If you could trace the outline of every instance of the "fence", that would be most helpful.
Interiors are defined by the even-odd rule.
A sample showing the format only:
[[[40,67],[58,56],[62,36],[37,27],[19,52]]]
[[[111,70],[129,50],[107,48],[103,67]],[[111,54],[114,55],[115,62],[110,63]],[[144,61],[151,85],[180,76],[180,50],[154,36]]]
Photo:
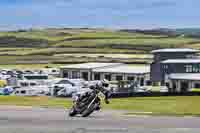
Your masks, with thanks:
[[[133,93],[135,92],[131,93],[125,92],[123,93],[113,93],[111,94],[111,98],[118,98],[133,97],[154,97],[169,96],[200,96],[200,92],[172,92],[174,93],[170,92],[143,92]]]

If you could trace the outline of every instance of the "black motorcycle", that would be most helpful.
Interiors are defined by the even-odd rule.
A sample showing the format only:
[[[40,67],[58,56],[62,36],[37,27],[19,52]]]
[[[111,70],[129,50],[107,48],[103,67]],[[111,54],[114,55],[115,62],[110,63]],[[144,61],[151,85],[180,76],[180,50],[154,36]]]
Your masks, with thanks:
[[[78,114],[79,114],[83,117],[87,117],[88,116],[95,111],[99,111],[101,109],[100,105],[101,101],[99,97],[99,93],[101,92],[105,95],[105,99],[104,99],[106,104],[109,104],[108,98],[109,92],[105,89],[103,88],[105,85],[101,87],[97,85],[98,86],[92,86],[90,87],[91,91],[89,92],[84,93],[84,95],[77,95],[73,97],[74,101],[72,102],[74,102],[72,107],[69,112],[69,116],[73,117],[74,116]]]

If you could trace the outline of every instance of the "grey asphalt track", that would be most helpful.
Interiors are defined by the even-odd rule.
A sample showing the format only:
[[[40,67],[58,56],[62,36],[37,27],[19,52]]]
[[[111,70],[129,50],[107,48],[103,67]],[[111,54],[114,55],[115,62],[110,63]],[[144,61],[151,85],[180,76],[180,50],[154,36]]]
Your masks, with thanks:
[[[125,116],[123,111],[118,111],[104,110],[100,112],[93,113],[90,117],[86,118],[77,117],[71,118],[67,116],[66,110],[62,109],[33,108],[29,107],[12,107],[0,106],[0,133],[87,133],[85,132],[93,133],[97,132],[98,133],[161,133],[200,133],[200,118],[196,117],[163,117],[141,116]]]

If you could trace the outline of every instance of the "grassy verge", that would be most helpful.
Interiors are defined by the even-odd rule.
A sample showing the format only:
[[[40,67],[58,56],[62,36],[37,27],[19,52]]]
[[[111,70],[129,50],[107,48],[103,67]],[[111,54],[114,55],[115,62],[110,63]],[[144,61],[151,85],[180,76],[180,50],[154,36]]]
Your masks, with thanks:
[[[183,96],[181,97],[150,97],[132,98],[112,99],[111,98],[111,103],[108,105],[103,104],[103,107],[107,109],[122,110],[126,110],[130,111],[130,114],[140,114],[161,115],[177,115],[175,116],[189,115],[200,116],[200,107],[198,103],[200,99],[200,97],[198,96]],[[0,105],[4,105],[35,106],[56,107],[64,107],[68,108],[72,105],[71,100],[72,99],[60,98],[36,97],[26,97],[6,96],[0,96]]]
[[[9,96],[0,96],[0,105],[7,105],[24,106],[33,106],[50,107],[65,107],[69,108],[72,104],[70,99],[63,98],[59,98],[43,97],[25,97]]]
[[[131,114],[141,114],[160,115],[177,115],[175,116],[184,115],[192,115],[199,116],[200,114],[200,106],[199,106],[197,101],[200,100],[200,97],[198,96],[176,96],[173,97],[147,97],[135,98],[115,99],[112,100],[112,104],[108,105],[106,105],[107,108],[118,109],[122,109],[129,110]]]
[[[194,88],[190,91],[195,92],[200,92],[200,88]]]

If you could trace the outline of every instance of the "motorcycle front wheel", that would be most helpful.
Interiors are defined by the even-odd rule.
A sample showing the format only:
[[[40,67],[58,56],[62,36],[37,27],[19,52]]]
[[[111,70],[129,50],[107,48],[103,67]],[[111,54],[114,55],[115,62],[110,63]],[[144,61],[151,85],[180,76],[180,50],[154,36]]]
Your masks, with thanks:
[[[69,116],[72,117],[76,115],[77,113],[77,112],[73,106],[69,111]]]

